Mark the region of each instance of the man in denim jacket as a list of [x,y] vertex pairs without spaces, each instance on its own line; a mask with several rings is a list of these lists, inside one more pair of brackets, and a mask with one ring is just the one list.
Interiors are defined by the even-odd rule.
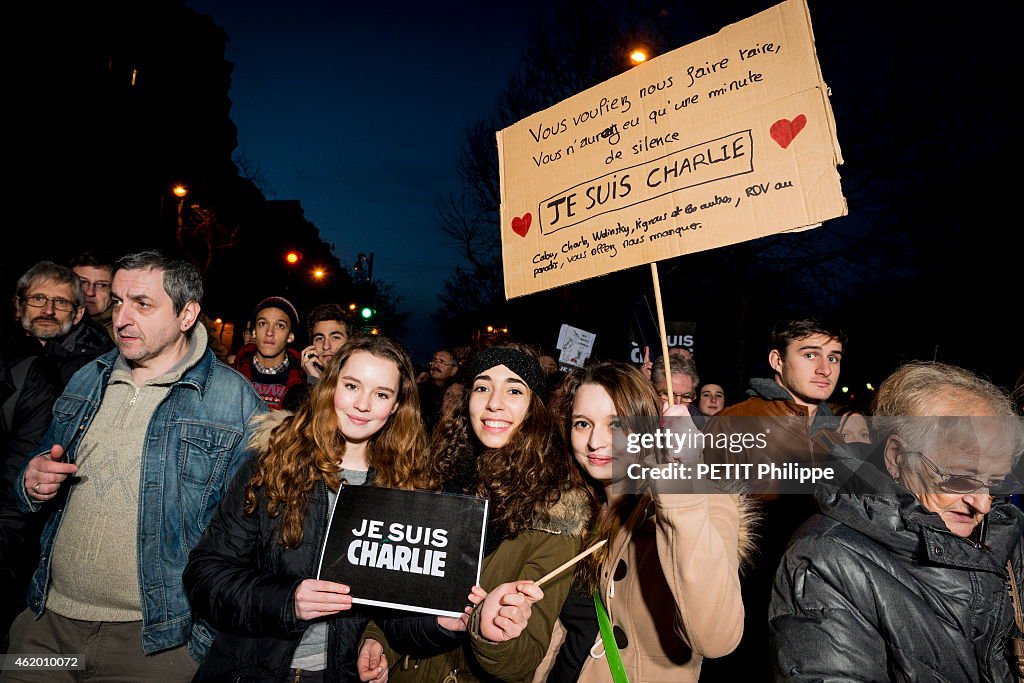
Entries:
[[[100,681],[112,676],[134,680],[189,681],[213,638],[206,624],[193,621],[180,578],[189,552],[202,535],[226,485],[245,458],[252,417],[266,410],[263,402],[240,375],[215,359],[199,316],[203,290],[200,274],[189,264],[153,251],[127,255],[116,264],[112,287],[117,348],[79,370],[55,404],[51,425],[41,447],[47,450],[26,461],[14,489],[25,511],[52,510],[41,541],[41,557],[28,594],[29,609],[18,617],[11,630],[11,654],[78,655],[80,663]],[[2,681],[17,681],[23,672],[7,671]],[[47,671],[48,680],[59,680],[55,671]]]

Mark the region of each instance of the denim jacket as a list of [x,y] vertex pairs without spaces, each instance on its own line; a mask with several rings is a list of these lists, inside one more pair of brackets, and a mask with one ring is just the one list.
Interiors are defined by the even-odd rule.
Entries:
[[[190,606],[181,580],[188,554],[206,528],[228,482],[249,453],[246,447],[252,432],[251,418],[267,410],[264,403],[242,376],[219,361],[208,348],[197,363],[182,375],[155,411],[149,423],[142,455],[137,548],[141,605],[143,617],[142,646],[147,654],[189,643],[190,656],[201,662],[215,634],[205,623],[193,621]],[[76,463],[76,451],[99,406],[119,352],[114,350],[96,359],[76,373],[54,405],[52,422],[35,456],[57,443],[64,446],[66,461]],[[29,587],[28,606],[38,617],[44,612],[50,577],[51,552],[72,487],[65,483],[56,499],[42,535],[40,560]],[[14,488],[20,505],[24,511],[38,511],[42,506],[25,492],[26,459]]]

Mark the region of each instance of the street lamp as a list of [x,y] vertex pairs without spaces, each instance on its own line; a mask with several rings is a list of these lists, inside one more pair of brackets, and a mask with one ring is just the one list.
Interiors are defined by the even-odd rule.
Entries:
[[172,189],[172,194],[178,198],[177,213],[177,228],[180,234],[182,227],[182,220],[183,204],[185,199],[188,194],[188,189],[185,185],[178,183]]
[[647,60],[647,56],[646,52],[642,49],[636,49],[631,52],[630,56],[630,60],[635,64],[639,64]]

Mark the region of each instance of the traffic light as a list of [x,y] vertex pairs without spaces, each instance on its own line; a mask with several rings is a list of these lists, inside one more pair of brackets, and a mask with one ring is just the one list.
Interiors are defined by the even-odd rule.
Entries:
[[368,306],[365,306],[360,309],[360,316],[365,320],[369,320],[375,315],[376,311],[372,307]]

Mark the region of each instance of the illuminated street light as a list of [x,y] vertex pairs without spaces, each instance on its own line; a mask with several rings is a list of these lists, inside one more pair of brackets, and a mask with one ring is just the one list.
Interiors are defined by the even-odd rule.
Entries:
[[183,213],[183,204],[188,192],[188,188],[184,185],[179,183],[172,187],[171,193],[178,198],[177,211],[177,228],[180,235],[183,223],[182,211]]
[[286,253],[285,257],[285,261],[290,265],[295,265],[300,261],[302,257],[300,253],[294,250]]
[[640,49],[635,49],[630,55],[630,60],[635,64],[639,64],[647,60],[648,56],[647,56],[646,52]]
[[312,273],[314,278],[318,280],[322,280],[326,274],[325,270],[322,268],[316,268]]

